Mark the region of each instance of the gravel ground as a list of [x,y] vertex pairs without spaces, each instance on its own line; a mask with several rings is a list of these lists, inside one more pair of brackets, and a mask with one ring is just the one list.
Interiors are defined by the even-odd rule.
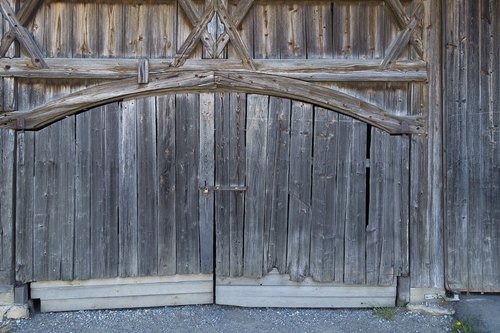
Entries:
[[214,332],[228,332],[232,333],[259,332],[362,332],[370,333],[407,332],[450,332],[453,316],[433,316],[409,312],[403,309],[397,309],[394,319],[390,320],[378,318],[372,310],[329,310],[307,309],[256,309],[209,305],[211,306],[189,306],[111,311],[87,311],[60,313],[34,314],[30,320],[8,321],[0,322],[0,333],[13,332],[62,332],[66,333],[73,332],[111,333],[116,332],[201,332],[205,333]]

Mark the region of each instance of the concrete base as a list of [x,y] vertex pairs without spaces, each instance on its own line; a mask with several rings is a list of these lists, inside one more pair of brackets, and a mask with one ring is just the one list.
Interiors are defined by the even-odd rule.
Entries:
[[11,285],[0,285],[0,304],[13,304],[14,302],[14,287]]
[[419,303],[431,302],[436,301],[442,301],[446,299],[446,293],[444,289],[438,288],[410,288],[410,303],[414,304]]
[[22,319],[28,319],[30,314],[29,309],[27,305],[0,305],[0,320],[7,319],[15,320]]

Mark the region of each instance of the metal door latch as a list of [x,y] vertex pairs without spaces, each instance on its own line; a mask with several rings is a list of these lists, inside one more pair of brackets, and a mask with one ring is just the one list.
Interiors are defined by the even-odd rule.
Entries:
[[243,192],[247,190],[247,186],[233,185],[235,186],[228,186],[216,185],[214,186],[204,186],[199,188],[200,191],[204,194],[209,194],[210,191],[228,191],[239,192]]

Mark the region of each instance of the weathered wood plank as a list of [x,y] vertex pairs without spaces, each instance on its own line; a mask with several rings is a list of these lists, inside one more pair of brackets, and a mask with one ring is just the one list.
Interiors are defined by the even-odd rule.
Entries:
[[[214,94],[200,94],[200,148],[199,171],[199,182],[200,188],[206,186],[214,186],[215,174],[214,175],[215,165],[215,147],[216,142],[215,133],[215,105]],[[214,273],[214,193],[210,190],[208,193],[204,192],[199,195],[200,229],[200,249],[201,273]]]
[[337,205],[339,208],[337,211],[337,219],[344,222],[343,232],[344,238],[343,268],[344,266],[343,279],[344,283],[353,284],[361,284],[365,283],[365,256],[366,198],[366,169],[365,165],[366,153],[366,125],[350,118],[343,116],[339,116],[339,137],[345,138],[339,146],[339,163],[337,172],[338,176],[337,181]]
[[267,169],[266,157],[267,145],[268,105],[268,97],[257,95],[247,95],[247,104],[246,155],[247,191],[245,201],[244,250],[243,272],[245,277],[250,277],[257,278],[263,276],[263,248],[265,207],[265,203],[262,199],[262,194],[265,193],[265,177],[262,177],[265,173]]
[[119,175],[119,126],[121,106],[117,103],[113,103],[105,106],[104,115],[105,128],[103,133],[104,137],[104,186],[105,208],[104,239],[104,277],[113,277],[118,276],[119,266]]
[[265,209],[265,229],[264,268],[269,271],[275,268],[282,274],[287,273],[287,243],[288,217],[288,190],[290,159],[290,131],[291,101],[286,99],[270,97],[269,106],[269,115],[267,131],[267,137],[266,164],[267,162],[265,201],[267,203]]
[[157,146],[156,121],[157,117],[156,112],[156,97],[149,97],[138,100],[137,111],[137,157],[138,219],[138,270],[139,275],[143,276],[158,275],[158,270],[158,195],[156,183],[157,181]]
[[290,278],[294,281],[302,281],[305,277],[309,276],[309,266],[311,223],[312,214],[311,203],[312,163],[313,129],[313,105],[292,101],[290,136],[291,134],[290,145],[289,198],[287,256],[287,265]]
[[0,284],[14,285],[15,279],[15,267],[14,263],[15,259],[15,241],[16,237],[15,232],[15,184],[16,180],[15,176],[16,140],[16,133],[12,131],[2,130],[0,133],[0,185],[0,251]]
[[[226,186],[230,185],[229,177],[231,168],[230,151],[230,145],[231,135],[230,130],[231,122],[229,104],[229,94],[223,94],[217,93],[215,96],[215,160],[215,186]],[[230,193],[226,191],[217,191],[215,194],[215,219],[216,241],[216,276],[230,276],[230,251],[231,245],[230,225],[231,221],[230,210]]]
[[259,59],[274,59],[279,58],[278,30],[277,24],[278,24],[276,19],[279,7],[275,5],[266,3],[257,3],[254,8],[254,40],[253,42],[254,58]]
[[146,4],[136,3],[130,5],[124,6],[124,16],[125,28],[123,32],[124,34],[124,55],[136,58],[145,57],[149,56],[149,42],[151,37],[150,32],[150,22],[148,16],[148,7]]
[[99,6],[99,10],[97,14],[99,37],[98,39],[99,43],[98,47],[99,53],[102,57],[123,57],[124,53],[124,39],[120,35],[120,31],[114,28],[119,27],[123,27],[125,23],[123,3],[101,3]]
[[280,274],[275,270],[265,277],[258,279],[237,278],[217,279],[216,284],[216,299],[218,304],[258,307],[325,307],[329,308],[336,307],[356,307],[393,306],[396,293],[396,286],[382,287],[336,284],[315,282],[308,278],[301,282],[291,281],[290,275]]
[[176,148],[176,227],[177,238],[176,241],[177,251],[177,274],[192,274],[200,272],[199,215],[198,205],[199,203],[199,188],[198,177],[199,155],[199,96],[191,94],[178,94],[176,98]]
[[337,205],[335,194],[335,185],[337,160],[338,152],[338,143],[341,139],[337,131],[338,127],[338,114],[319,108],[315,108],[313,152],[312,199],[311,251],[310,256],[310,270],[311,276],[315,281],[324,282],[332,282],[335,278],[335,262],[336,252],[341,250],[335,247],[335,240],[344,235],[335,234],[337,230],[336,225],[342,221],[337,220],[335,212]]
[[176,251],[177,247],[176,230],[176,125],[176,112],[175,95],[157,97],[157,140],[158,204],[158,275],[172,275],[176,273]]
[[137,100],[123,102],[119,123],[119,155],[118,159],[119,163],[119,238],[119,276],[123,277],[134,276],[138,275],[138,210],[137,193],[138,195],[137,180]]
[[176,29],[177,23],[176,10],[177,10],[175,2],[162,3],[156,3],[148,4],[150,22],[155,22],[155,24],[150,26],[151,31],[150,32],[150,54],[151,58],[159,58],[174,57],[176,52]]
[[[229,184],[233,186],[236,185],[245,185],[246,181],[246,144],[245,140],[246,112],[246,94],[230,94],[229,112],[230,122],[230,135],[229,158],[231,162],[231,166],[229,172]],[[245,192],[235,192],[233,191],[229,193],[229,206],[230,226],[229,230],[230,238],[230,255],[229,259],[230,263],[230,276],[241,276],[243,273],[243,260],[244,238]]]
[[307,4],[304,10],[305,22],[306,27],[307,55],[307,59],[328,58],[332,58],[333,54],[333,33],[332,35],[333,27],[331,4],[317,4]]

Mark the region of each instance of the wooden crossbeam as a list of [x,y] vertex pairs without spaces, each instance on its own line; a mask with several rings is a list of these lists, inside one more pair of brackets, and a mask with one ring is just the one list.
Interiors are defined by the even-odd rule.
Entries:
[[[34,66],[40,68],[46,68],[48,67],[43,58],[43,55],[35,40],[24,26],[19,21],[7,0],[0,0],[0,10],[7,21],[12,27],[12,32],[15,37],[19,42],[22,47],[30,57]],[[1,42],[9,43],[10,39],[4,37]],[[33,4],[32,10],[38,8]],[[30,15],[23,14],[26,17]]]
[[[397,22],[401,29],[405,29],[409,26],[412,20],[406,13],[404,8],[400,1],[401,0],[385,0],[385,2],[392,11]],[[424,54],[423,45],[421,40],[413,35],[413,32],[410,36],[409,41],[413,46],[418,55],[423,58]],[[416,7],[414,11],[415,15],[423,8],[423,3],[419,2]]]

